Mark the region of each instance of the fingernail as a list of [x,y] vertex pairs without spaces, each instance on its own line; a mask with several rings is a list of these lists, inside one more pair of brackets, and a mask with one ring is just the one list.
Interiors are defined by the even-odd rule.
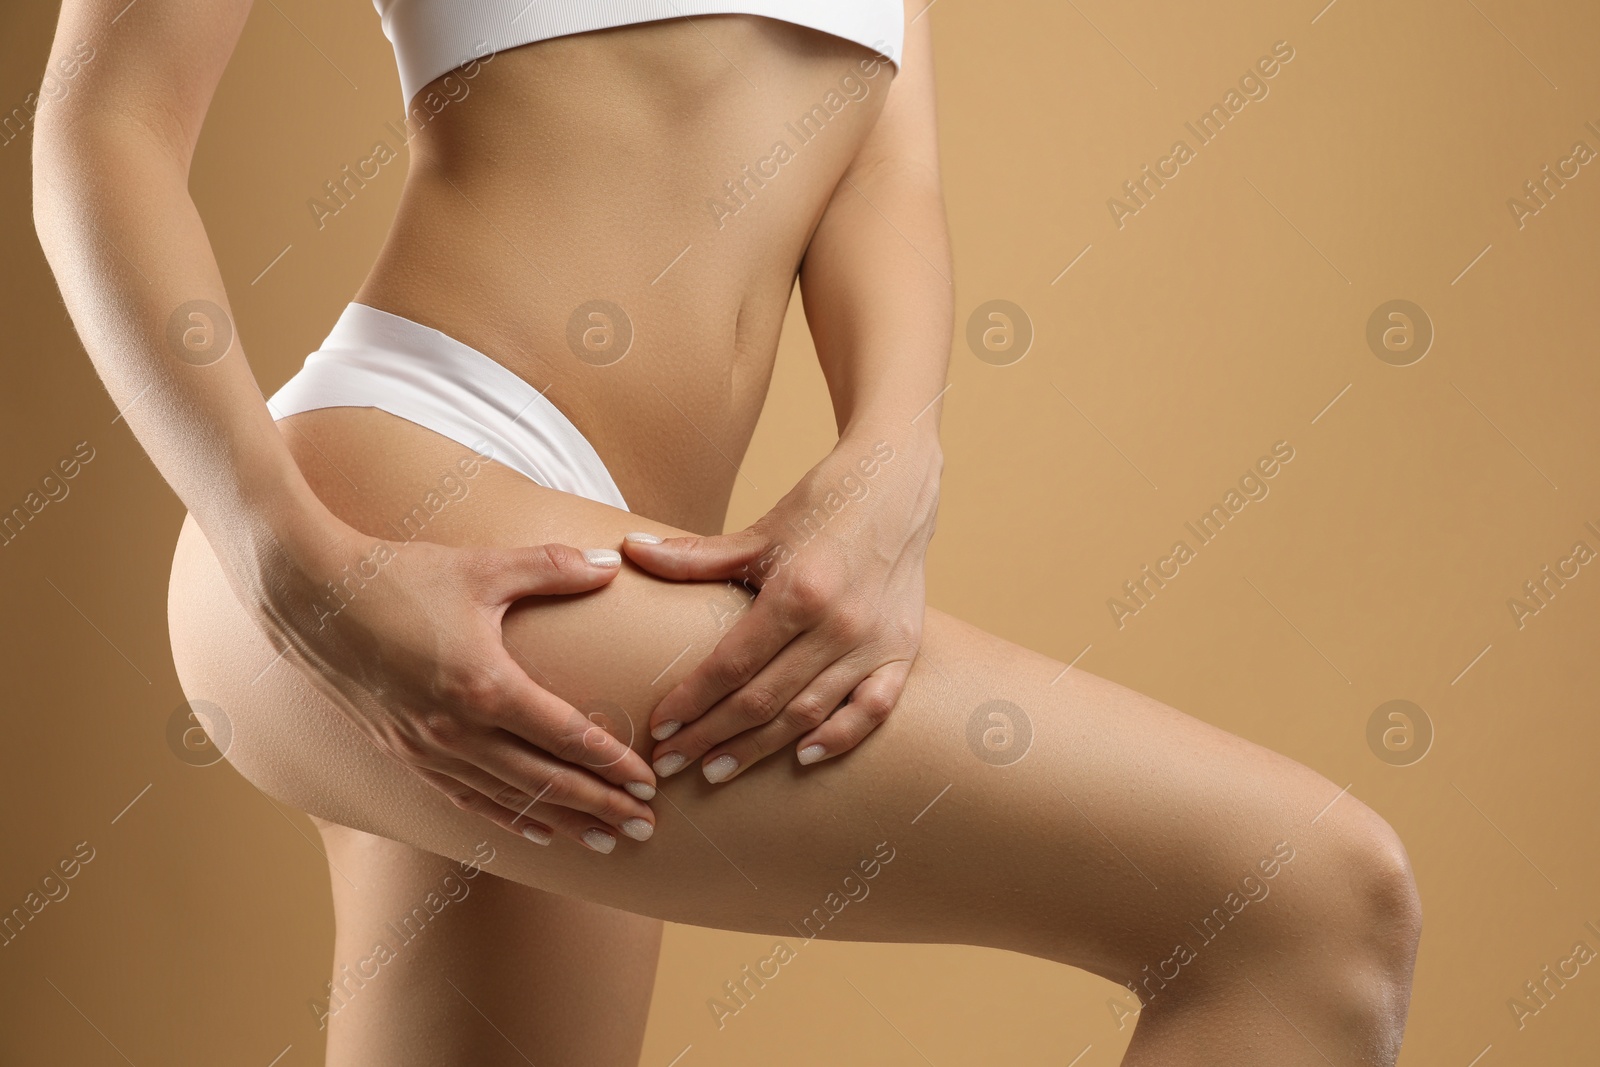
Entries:
[[669,738],[681,728],[681,721],[669,720],[651,728],[651,737],[659,742]]
[[522,836],[534,843],[540,845],[548,845],[551,841],[551,835],[530,825],[526,825],[521,829]]
[[685,756],[680,753],[670,753],[653,762],[653,768],[658,777],[669,777],[679,771],[687,761]]
[[661,544],[662,538],[652,534],[644,532],[630,532],[624,536],[624,541],[640,544]]
[[739,761],[732,755],[724,754],[711,761],[711,763],[705,766],[703,773],[708,782],[715,784],[725,781],[733,775],[739,766]]
[[635,817],[625,820],[620,827],[625,834],[636,841],[646,841],[653,835],[654,827],[650,822],[642,818]]
[[655,787],[646,782],[631,782],[624,785],[625,790],[642,801],[648,801],[654,798],[656,791]]
[[820,744],[813,744],[799,751],[797,757],[800,764],[807,765],[820,761],[825,758],[827,754],[824,746]]
[[608,854],[615,848],[616,840],[614,836],[597,828],[592,828],[584,832],[581,839],[586,846],[599,853]]
[[585,559],[591,566],[606,567],[620,566],[621,556],[617,551],[608,549],[586,549],[583,553]]

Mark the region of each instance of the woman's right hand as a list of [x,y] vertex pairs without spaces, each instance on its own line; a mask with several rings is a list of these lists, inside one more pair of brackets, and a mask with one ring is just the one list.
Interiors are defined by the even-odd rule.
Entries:
[[[508,604],[522,596],[586,591],[612,580],[619,565],[597,566],[566,546],[455,549],[420,541],[378,542],[337,521],[317,502],[261,397],[200,215],[188,190],[189,170],[209,105],[251,9],[247,2],[171,4],[157,17],[127,19],[115,26],[115,44],[102,37],[121,16],[105,0],[64,0],[51,53],[50,70],[77,70],[85,43],[94,41],[94,73],[41,105],[33,116],[31,156],[35,226],[79,336],[124,420],[219,554],[232,589],[273,640],[372,740],[461,805],[517,832],[569,834],[601,852],[616,844],[608,826],[643,839],[652,829],[653,773],[640,755],[530,680],[504,647],[500,623]],[[328,601],[330,590],[347,581],[354,594]]]
[[641,841],[653,833],[654,774],[642,756],[578,710],[539,687],[505,649],[500,625],[509,604],[525,596],[578,593],[608,584],[620,570],[619,553],[553,544],[526,548],[455,548],[423,541],[395,542],[374,538],[344,527],[316,545],[283,546],[272,561],[256,564],[244,583],[258,618],[278,647],[290,652],[310,678],[380,747],[462,807],[543,845],[558,831],[601,853],[612,851],[616,830]]

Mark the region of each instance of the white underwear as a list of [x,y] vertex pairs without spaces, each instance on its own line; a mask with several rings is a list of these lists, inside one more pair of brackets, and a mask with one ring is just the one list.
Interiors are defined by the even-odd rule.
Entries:
[[538,484],[627,510],[627,504],[597,452],[577,428],[533,386],[491,358],[437,330],[363,304],[349,303],[323,344],[266,403],[274,420],[311,410],[336,407],[373,407],[445,436],[519,472]]
[[394,45],[406,108],[424,86],[451,70],[508,48],[568,35],[661,20],[713,14],[749,14],[797,24],[852,41],[883,54],[899,68],[905,32],[902,0],[374,0],[384,33]]

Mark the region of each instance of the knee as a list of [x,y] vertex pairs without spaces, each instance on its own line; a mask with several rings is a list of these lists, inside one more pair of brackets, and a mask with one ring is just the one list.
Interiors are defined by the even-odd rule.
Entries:
[[1393,935],[1389,943],[1400,948],[1408,976],[1422,928],[1422,912],[1420,895],[1408,854],[1399,836],[1388,823],[1375,816],[1382,829],[1380,841],[1371,851],[1370,883],[1373,906],[1381,922]]
[[1421,902],[1408,854],[1396,831],[1372,810],[1356,801],[1341,822],[1331,829],[1334,849],[1348,872],[1346,883],[1349,900],[1347,920],[1358,942],[1366,946],[1378,962],[1409,977],[1422,925]]
[[1306,852],[1316,868],[1318,908],[1323,916],[1325,939],[1318,949],[1323,966],[1313,967],[1314,983],[1326,991],[1328,1008],[1343,1016],[1343,1023],[1397,1047],[1409,1004],[1412,973],[1422,925],[1421,903],[1410,860],[1398,834],[1384,819],[1357,801],[1347,797],[1348,808],[1335,820],[1330,811],[1325,832],[1307,840]]

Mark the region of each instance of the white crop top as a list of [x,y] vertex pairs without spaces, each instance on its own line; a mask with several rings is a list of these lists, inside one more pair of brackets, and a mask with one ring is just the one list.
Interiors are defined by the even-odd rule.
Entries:
[[804,26],[861,44],[887,57],[898,66],[905,33],[902,0],[541,0],[374,0],[385,34],[395,49],[404,99],[407,105],[421,88],[439,76],[478,57],[512,47],[571,34],[673,18],[736,13],[756,15]]

